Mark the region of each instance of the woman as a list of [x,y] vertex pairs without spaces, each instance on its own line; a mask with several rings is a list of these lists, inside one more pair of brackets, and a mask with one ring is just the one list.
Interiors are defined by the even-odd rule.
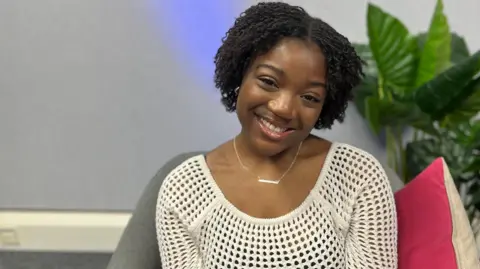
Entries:
[[282,3],[261,3],[246,9],[227,33],[215,57],[215,82],[222,95],[222,101],[228,111],[237,113],[242,129],[236,137],[206,154],[191,158],[173,170],[165,180],[159,194],[157,212],[157,233],[163,267],[167,269],[194,268],[376,268],[397,268],[396,238],[397,232],[394,199],[386,174],[376,159],[366,152],[346,144],[331,142],[310,134],[313,128],[319,129],[330,128],[336,120],[342,122],[352,89],[362,80],[362,64],[348,40],[320,19],[311,17],[301,8]]

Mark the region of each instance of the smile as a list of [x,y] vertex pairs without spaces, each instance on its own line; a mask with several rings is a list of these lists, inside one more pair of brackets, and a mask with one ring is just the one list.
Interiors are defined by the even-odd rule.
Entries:
[[256,117],[256,119],[260,127],[264,134],[268,136],[270,138],[276,140],[282,139],[291,134],[294,130],[289,128],[279,127],[274,125],[265,119],[260,117]]

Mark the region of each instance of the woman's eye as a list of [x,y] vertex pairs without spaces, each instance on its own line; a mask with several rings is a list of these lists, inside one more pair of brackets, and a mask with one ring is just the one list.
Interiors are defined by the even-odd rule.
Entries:
[[320,99],[316,97],[310,95],[306,95],[302,97],[304,98],[302,99],[306,99],[305,100],[310,102],[319,103],[320,101]]
[[274,80],[266,78],[260,78],[259,80],[265,85],[269,87],[274,87],[276,88],[277,86]]

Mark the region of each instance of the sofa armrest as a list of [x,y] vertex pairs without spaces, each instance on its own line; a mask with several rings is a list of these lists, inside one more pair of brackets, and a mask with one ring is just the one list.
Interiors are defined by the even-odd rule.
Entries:
[[130,220],[108,264],[107,269],[161,269],[161,264],[156,235],[155,216],[157,199],[160,187],[165,177],[176,167],[189,158],[202,153],[200,152],[191,152],[178,155],[166,163],[150,181],[146,187],[138,202]]

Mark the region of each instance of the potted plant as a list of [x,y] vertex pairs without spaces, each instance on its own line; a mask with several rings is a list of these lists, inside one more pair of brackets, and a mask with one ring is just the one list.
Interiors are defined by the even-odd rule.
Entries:
[[[455,33],[451,33],[441,0],[438,0],[427,32],[415,35],[411,34],[402,22],[373,4],[369,4],[367,14],[368,44],[354,44],[357,51],[366,64],[365,77],[361,85],[356,89],[354,101],[358,110],[375,134],[384,134],[389,165],[406,183],[421,171],[435,158],[440,156],[444,157],[450,168],[458,189],[461,193],[466,207],[472,218],[480,211],[480,156],[480,122],[477,116],[480,110],[480,50],[471,55],[463,38]],[[411,139],[406,135],[412,131]]]

